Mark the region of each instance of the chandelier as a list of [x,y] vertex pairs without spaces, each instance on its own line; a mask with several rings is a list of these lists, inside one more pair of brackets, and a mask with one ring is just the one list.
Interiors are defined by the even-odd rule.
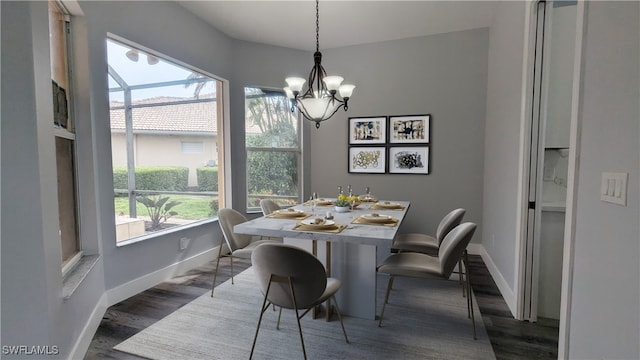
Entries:
[[352,94],[355,85],[347,84],[342,84],[343,78],[340,76],[327,76],[325,70],[321,64],[322,56],[319,50],[319,0],[316,0],[316,50],[314,54],[314,65],[308,77],[307,89],[303,93],[303,86],[306,81],[304,78],[296,77],[290,77],[285,79],[288,86],[284,88],[287,95],[291,102],[291,112],[297,107],[304,117],[309,120],[315,122],[316,129],[320,127],[320,122],[330,119],[341,107],[348,111],[348,101]]

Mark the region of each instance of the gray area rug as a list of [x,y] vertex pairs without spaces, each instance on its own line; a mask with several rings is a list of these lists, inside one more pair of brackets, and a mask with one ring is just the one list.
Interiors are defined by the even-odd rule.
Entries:
[[[473,341],[471,322],[467,316],[466,299],[462,297],[461,288],[457,281],[445,281],[396,278],[382,326],[378,327],[376,321],[343,316],[344,323],[350,343],[345,342],[337,317],[328,322],[323,318],[314,320],[309,312],[302,320],[302,327],[308,359],[496,359],[475,302],[477,339]],[[116,346],[117,350],[156,360],[168,359],[248,359],[263,298],[254,280],[253,270],[249,268],[235,277],[235,285],[228,281],[216,287],[214,299],[207,293],[144,330]],[[280,330],[276,330],[277,311],[269,309],[264,316],[254,354],[254,359],[297,359],[303,357],[294,312],[290,310],[283,310]],[[378,282],[378,315],[381,308],[387,278],[381,275]]]

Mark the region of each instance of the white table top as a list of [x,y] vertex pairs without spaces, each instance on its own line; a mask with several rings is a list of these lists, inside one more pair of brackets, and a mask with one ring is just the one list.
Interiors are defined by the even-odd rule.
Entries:
[[[235,226],[234,231],[241,234],[260,235],[264,236],[329,241],[335,242],[339,241],[358,244],[389,246],[394,237],[410,206],[410,201],[389,201],[404,206],[404,210],[370,210],[369,207],[374,203],[362,203],[354,210],[344,213],[337,213],[332,206],[316,206],[316,217],[324,216],[327,211],[332,211],[335,223],[349,225],[342,232],[338,233],[292,230],[299,220],[291,219],[261,217]],[[398,225],[394,227],[377,225],[355,224],[350,223],[360,215],[375,213],[392,216],[399,220]],[[312,206],[296,205],[295,209],[303,210],[308,213],[312,213]]]

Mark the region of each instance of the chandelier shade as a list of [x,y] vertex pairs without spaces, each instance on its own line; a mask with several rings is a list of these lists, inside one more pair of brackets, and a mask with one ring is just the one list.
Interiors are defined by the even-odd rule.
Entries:
[[[353,92],[355,85],[349,84],[341,84],[344,80],[343,77],[335,75],[327,76],[326,72],[321,63],[322,55],[319,49],[319,0],[316,0],[316,50],[314,54],[314,65],[308,77],[308,81],[300,77],[289,77],[284,80],[288,85],[284,89],[287,96],[291,102],[291,111],[293,112],[297,108],[304,118],[315,122],[316,128],[319,128],[321,122],[329,119],[341,108],[348,111],[348,101]],[[307,88],[303,91],[306,82]]]

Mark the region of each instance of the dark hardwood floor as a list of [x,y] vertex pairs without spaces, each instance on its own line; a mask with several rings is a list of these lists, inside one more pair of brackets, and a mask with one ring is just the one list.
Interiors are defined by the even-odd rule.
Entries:
[[[215,260],[206,265],[190,271],[183,275],[161,284],[110,307],[105,314],[86,354],[85,359],[142,359],[139,357],[114,350],[114,346],[156,322],[203,294],[210,291]],[[558,320],[541,319],[536,323],[523,322],[514,319],[480,256],[470,255],[469,264],[473,289],[491,342],[497,359],[557,359]],[[229,258],[222,258],[217,283],[222,283],[230,278]],[[234,260],[234,272],[238,273],[250,266],[249,260]]]

